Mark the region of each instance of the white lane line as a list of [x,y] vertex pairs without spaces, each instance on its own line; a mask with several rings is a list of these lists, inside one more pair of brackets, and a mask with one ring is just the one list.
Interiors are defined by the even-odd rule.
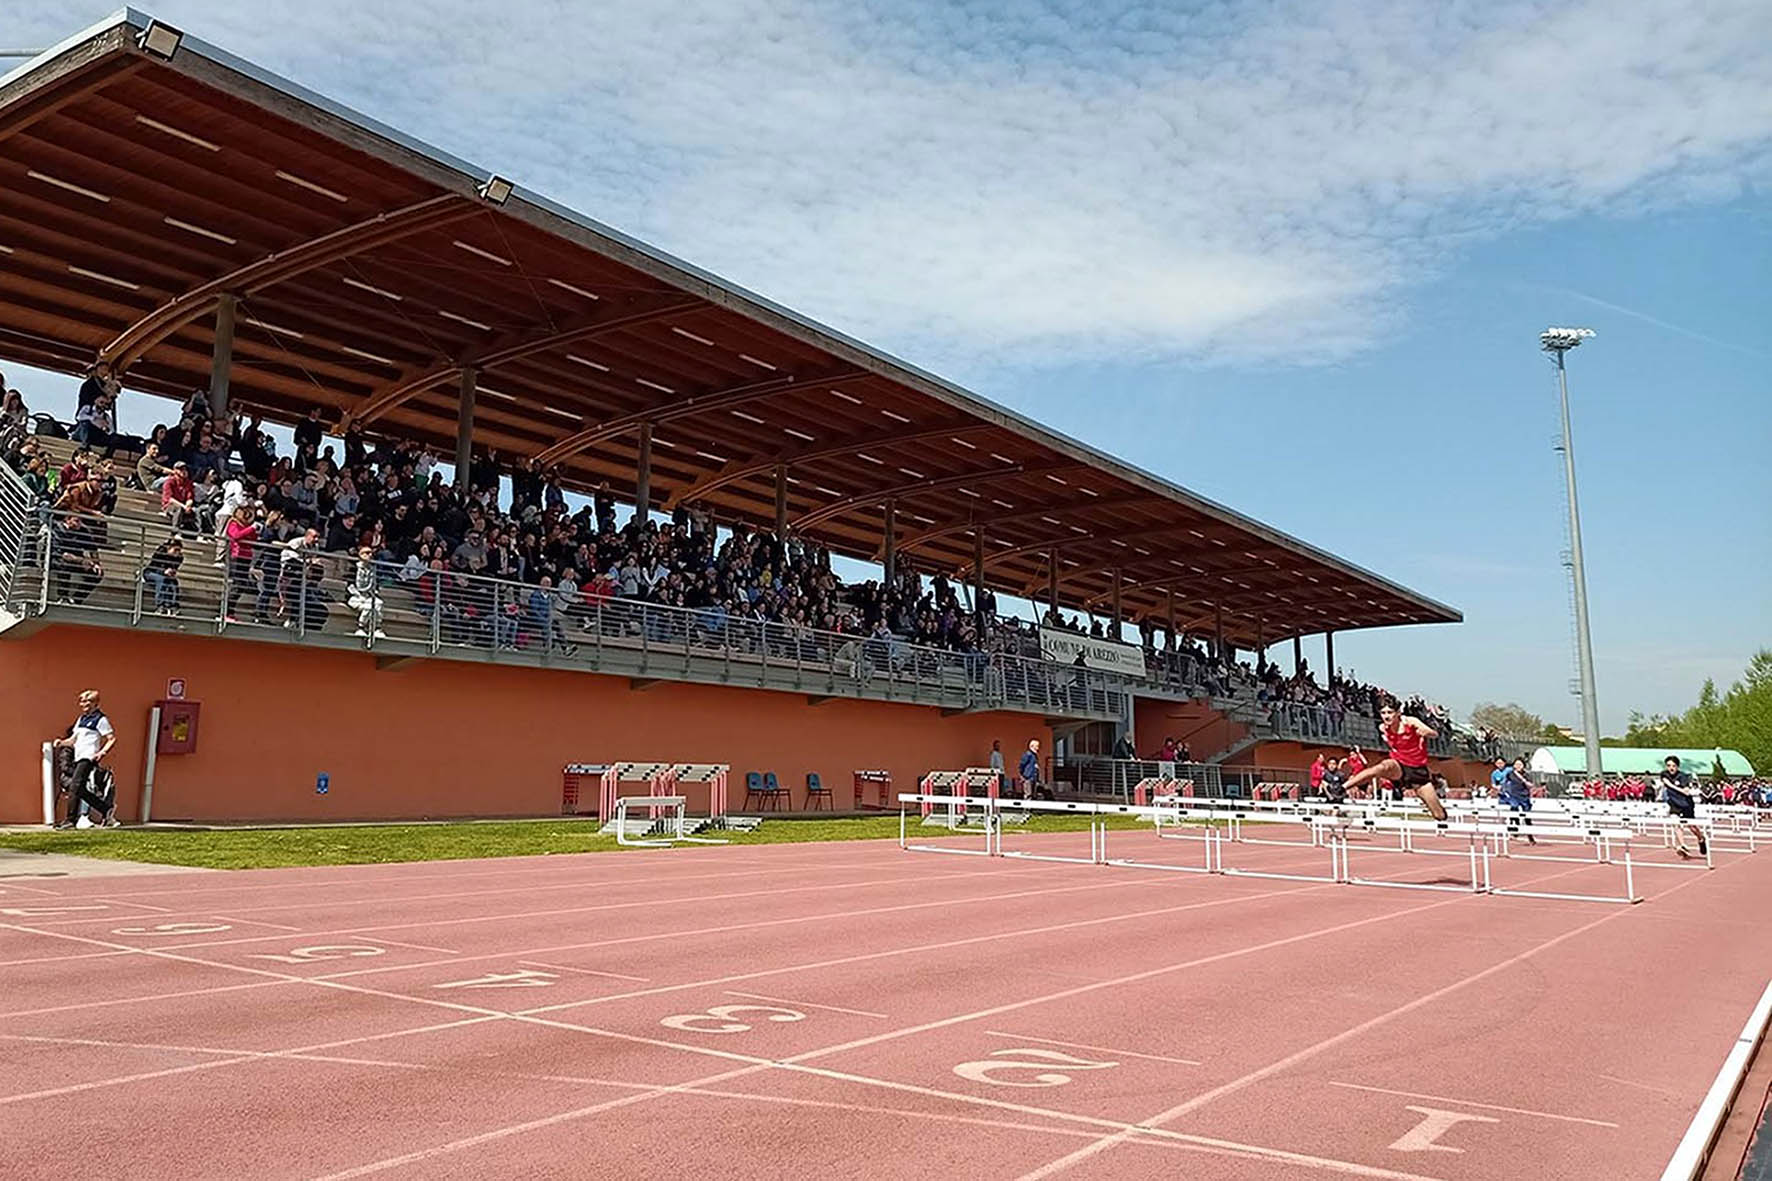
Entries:
[[261,980],[247,983],[133,997],[122,997],[22,1010],[0,1012],[0,1019],[16,1017],[37,1016],[66,1012],[196,996],[205,996],[287,984],[281,980]]
[[849,1015],[883,1019],[888,1019],[889,1015],[885,1014],[851,1009],[834,1006],[732,990],[726,990],[726,995],[833,1012]]
[[1596,1076],[1601,1079],[1637,1088],[1676,1099],[1682,1098],[1677,1091],[1657,1086],[1640,1081],[1607,1074],[1600,1074]]
[[517,960],[519,965],[613,979],[639,983],[650,983],[650,978],[622,974],[531,960]]
[[1057,1046],[1072,1049],[1111,1054],[1122,1057],[1127,1057],[1192,1066],[1204,1065],[1200,1061],[1062,1041],[994,1031],[985,1031],[986,1035],[1005,1039]]
[[482,1015],[423,1027],[387,1032],[293,1048],[282,1051],[232,1051],[234,1056],[172,1068],[90,1081],[37,1091],[0,1097],[0,1105],[5,1105],[86,1092],[130,1083],[215,1069],[246,1062],[285,1058],[308,1053],[423,1033],[435,1032],[498,1019],[496,1015],[488,1016]]
[[1351,1090],[1449,1103],[1459,1106],[1491,1110],[1612,1129],[1619,1128],[1618,1124],[1607,1121],[1500,1105],[1459,1098],[1389,1089],[1337,1081],[1330,1081],[1328,1085]]
[[451,955],[461,955],[457,950],[396,940],[375,936],[367,936],[364,941],[372,943],[383,943],[400,947],[434,952]]
[[[1621,916],[1632,913],[1632,909],[1619,909],[1550,939],[1516,955],[1385,1012],[1377,1016],[1139,1122],[1138,1127],[1155,1127],[1281,1072],[1324,1051],[1355,1038],[1398,1017],[1424,1007],[1457,990],[1488,977]],[[1042,1181],[1127,1139],[1126,1133],[1116,1133],[1020,1176],[1019,1181]],[[1585,871],[1586,866],[1556,872],[1533,880],[1529,885]],[[1462,896],[1418,909],[1433,909],[1468,901],[1471,896]],[[1705,878],[1692,877],[1656,896],[1661,897]]]
[[247,919],[218,914],[211,917],[221,921],[266,927],[286,932],[300,933],[302,928],[267,922],[261,920]]
[[[892,877],[837,883],[824,882],[801,887],[776,887],[716,895],[694,894],[665,898],[653,898],[587,906],[374,925],[303,931],[306,935],[317,937],[348,936],[370,936],[379,931],[452,926],[587,914],[642,908],[652,910],[669,903],[697,904],[814,891],[828,893],[833,889],[856,889],[879,885],[902,885],[905,879],[902,874]],[[250,936],[236,938],[168,944],[153,950],[170,951],[199,949],[269,941],[280,936]],[[1006,872],[1016,874],[1036,874],[1043,871],[1036,867],[1025,870],[990,869],[949,873],[921,878],[920,882],[1001,876]],[[779,923],[815,920],[833,913],[857,913],[853,912],[829,912],[775,921]],[[915,904],[925,906],[952,904],[944,901]],[[672,937],[668,932],[651,938]],[[477,958],[493,958],[498,952]]]

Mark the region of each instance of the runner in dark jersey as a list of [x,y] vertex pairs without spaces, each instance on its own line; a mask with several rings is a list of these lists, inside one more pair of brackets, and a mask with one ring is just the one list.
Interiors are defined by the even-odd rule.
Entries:
[[1671,814],[1686,822],[1676,830],[1676,851],[1681,858],[1689,858],[1690,854],[1681,835],[1682,831],[1690,831],[1696,839],[1700,855],[1707,855],[1706,839],[1695,823],[1695,789],[1693,777],[1683,771],[1678,756],[1668,756],[1664,761],[1664,768],[1660,776],[1658,786]]
[[1433,786],[1425,742],[1438,734],[1419,719],[1402,714],[1395,702],[1386,700],[1380,711],[1381,733],[1389,749],[1389,757],[1376,762],[1346,780],[1348,792],[1375,778],[1395,782],[1401,789],[1415,793],[1436,821],[1447,821],[1447,813]]

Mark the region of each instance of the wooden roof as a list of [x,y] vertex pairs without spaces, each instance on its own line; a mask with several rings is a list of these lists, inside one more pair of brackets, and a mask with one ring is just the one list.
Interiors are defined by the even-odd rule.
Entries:
[[1061,601],[1073,609],[1108,604],[1117,569],[1126,613],[1163,619],[1173,591],[1181,625],[1201,629],[1223,608],[1227,636],[1242,645],[1303,633],[1461,619],[1459,612],[1071,439],[517,187],[501,205],[481,194],[490,175],[186,35],[168,60],[141,45],[152,18],[129,9],[0,78],[0,357],[69,373],[112,359],[129,387],[179,397],[208,383],[216,306],[223,293],[239,299],[230,396],[287,423],[314,407],[448,450],[454,445],[461,370],[477,370],[474,445],[558,463],[569,486],[632,489],[641,424],[653,424],[653,508],[696,500],[722,517],[773,523],[777,465],[786,465],[791,525],[846,556],[880,557],[887,501],[895,503],[899,553],[923,568],[968,573],[981,531],[988,586],[1043,597],[1050,553],[1057,549]]

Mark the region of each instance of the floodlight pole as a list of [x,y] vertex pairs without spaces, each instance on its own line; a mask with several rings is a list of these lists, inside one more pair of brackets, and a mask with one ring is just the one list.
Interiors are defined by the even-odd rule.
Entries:
[[1588,778],[1602,777],[1601,736],[1590,628],[1582,540],[1578,505],[1570,405],[1567,385],[1565,360],[1567,351],[1577,346],[1590,330],[1552,330],[1541,335],[1541,346],[1553,356],[1557,368],[1571,549],[1570,556],[1585,748]]

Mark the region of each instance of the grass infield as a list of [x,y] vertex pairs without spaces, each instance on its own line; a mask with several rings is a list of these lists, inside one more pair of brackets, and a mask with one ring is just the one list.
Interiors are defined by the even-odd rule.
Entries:
[[[100,829],[45,832],[0,832],[0,848],[205,868],[234,869],[342,865],[623,851],[612,836],[598,836],[593,821],[513,821],[237,829]],[[769,819],[753,833],[730,833],[732,846],[897,838],[899,817],[892,814],[857,818],[809,819]],[[1036,816],[1020,832],[1086,831],[1088,816]],[[1149,827],[1130,817],[1110,817],[1109,828]],[[912,832],[924,838],[943,835],[940,829],[923,829],[913,821]]]

